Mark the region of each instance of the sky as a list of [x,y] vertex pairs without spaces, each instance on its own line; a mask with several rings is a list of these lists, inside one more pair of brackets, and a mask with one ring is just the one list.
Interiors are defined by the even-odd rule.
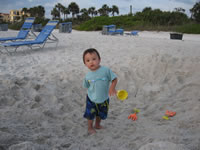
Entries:
[[52,19],[51,12],[57,3],[61,3],[63,6],[68,7],[68,6],[71,2],[75,2],[79,7],[80,9],[85,8],[95,7],[96,9],[97,10],[103,6],[105,4],[106,4],[110,7],[112,7],[112,5],[116,5],[119,9],[119,15],[126,14],[130,13],[130,5],[132,5],[132,11],[133,13],[140,12],[146,7],[150,7],[153,9],[160,9],[163,11],[173,11],[175,7],[176,8],[182,7],[181,8],[185,9],[185,13],[189,16],[190,16],[190,12],[189,10],[193,7],[195,3],[200,1],[200,0],[0,0],[0,13],[9,13],[9,10],[14,9],[18,9],[25,8],[23,7],[29,8],[41,5],[45,8],[45,17],[50,18],[48,19]]

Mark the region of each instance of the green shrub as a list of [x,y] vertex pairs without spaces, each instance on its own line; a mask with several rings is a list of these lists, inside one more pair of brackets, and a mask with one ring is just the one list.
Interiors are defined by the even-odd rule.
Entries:
[[[98,31],[102,30],[103,25],[109,25],[113,24],[116,25],[116,28],[122,28],[127,31],[136,30],[141,30],[139,31],[146,30],[153,31],[151,30],[158,31],[171,31],[185,33],[195,33],[200,34],[200,24],[191,23],[191,21],[186,19],[185,15],[178,20],[175,21],[171,20],[170,21],[166,18],[162,20],[161,19],[157,19],[160,20],[157,22],[145,21],[138,15],[133,16],[129,15],[125,15],[121,16],[117,16],[113,17],[101,16],[95,17],[78,25],[75,26],[74,29],[86,31]],[[174,13],[177,15],[181,15],[183,14]],[[187,21],[187,22],[190,22],[186,24],[182,24]],[[169,13],[166,13],[166,16],[168,15],[169,17]]]
[[189,23],[191,24],[186,24],[181,26],[177,26],[176,29],[177,32],[188,33],[196,34],[200,34],[200,24]]
[[24,22],[25,21],[20,21],[22,22],[16,22],[8,25],[8,28],[14,30],[20,30],[20,29],[22,26]]

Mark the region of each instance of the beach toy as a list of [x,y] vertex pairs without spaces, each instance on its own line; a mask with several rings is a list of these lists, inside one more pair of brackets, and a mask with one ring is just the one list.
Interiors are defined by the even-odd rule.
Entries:
[[176,112],[171,111],[167,110],[166,109],[165,115],[169,117],[172,117],[176,115]]
[[166,120],[169,120],[168,116],[163,116],[162,118]]
[[140,112],[140,110],[136,108],[133,109],[134,113],[129,115],[128,118],[129,119],[133,119],[131,120],[136,121],[138,118],[136,114]]
[[131,113],[128,117],[128,119],[133,119],[131,120],[136,121],[138,119],[136,113],[132,114]]
[[125,90],[118,90],[117,93],[117,97],[118,99],[123,101],[123,100],[127,99],[128,96],[128,92]]
[[140,109],[135,108],[132,110],[136,113],[139,113],[140,111]]

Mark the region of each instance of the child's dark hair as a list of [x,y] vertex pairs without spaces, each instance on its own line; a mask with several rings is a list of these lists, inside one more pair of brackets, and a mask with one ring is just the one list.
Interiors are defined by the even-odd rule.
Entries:
[[84,59],[86,54],[91,53],[89,54],[93,53],[96,53],[99,59],[101,59],[100,56],[99,52],[95,49],[94,48],[90,48],[86,50],[85,50],[83,54],[83,61],[85,65],[85,60]]

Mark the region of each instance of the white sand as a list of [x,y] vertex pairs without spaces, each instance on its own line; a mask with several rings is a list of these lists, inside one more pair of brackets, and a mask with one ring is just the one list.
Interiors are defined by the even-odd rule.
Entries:
[[[34,150],[150,150],[179,150],[183,149],[194,150],[200,150],[200,39],[200,35],[193,35],[183,34],[183,41],[177,40],[170,40],[169,32],[139,32],[139,36],[111,36],[101,35],[100,32],[84,32],[72,31],[72,34],[59,33],[56,29],[54,33],[59,39],[59,43],[57,49],[55,49],[55,44],[47,44],[43,50],[31,50],[26,47],[19,48],[17,53],[10,56],[2,54],[0,54],[0,149],[5,150],[27,150],[28,148]],[[85,106],[86,89],[82,88],[82,82],[87,70],[82,61],[82,54],[84,50],[91,47],[95,48],[100,52],[102,59],[101,65],[109,66],[117,75],[119,81],[116,89],[126,89],[129,94],[128,99],[123,102],[116,99],[116,97],[111,97],[109,115],[107,119],[101,122],[105,129],[100,130],[94,135],[87,135],[87,120],[83,118]],[[137,121],[128,120],[128,116],[133,112],[133,108],[141,109]],[[178,113],[169,120],[163,120],[162,117],[167,109]],[[18,33],[10,30],[7,32],[0,32],[0,37],[12,36]]]

